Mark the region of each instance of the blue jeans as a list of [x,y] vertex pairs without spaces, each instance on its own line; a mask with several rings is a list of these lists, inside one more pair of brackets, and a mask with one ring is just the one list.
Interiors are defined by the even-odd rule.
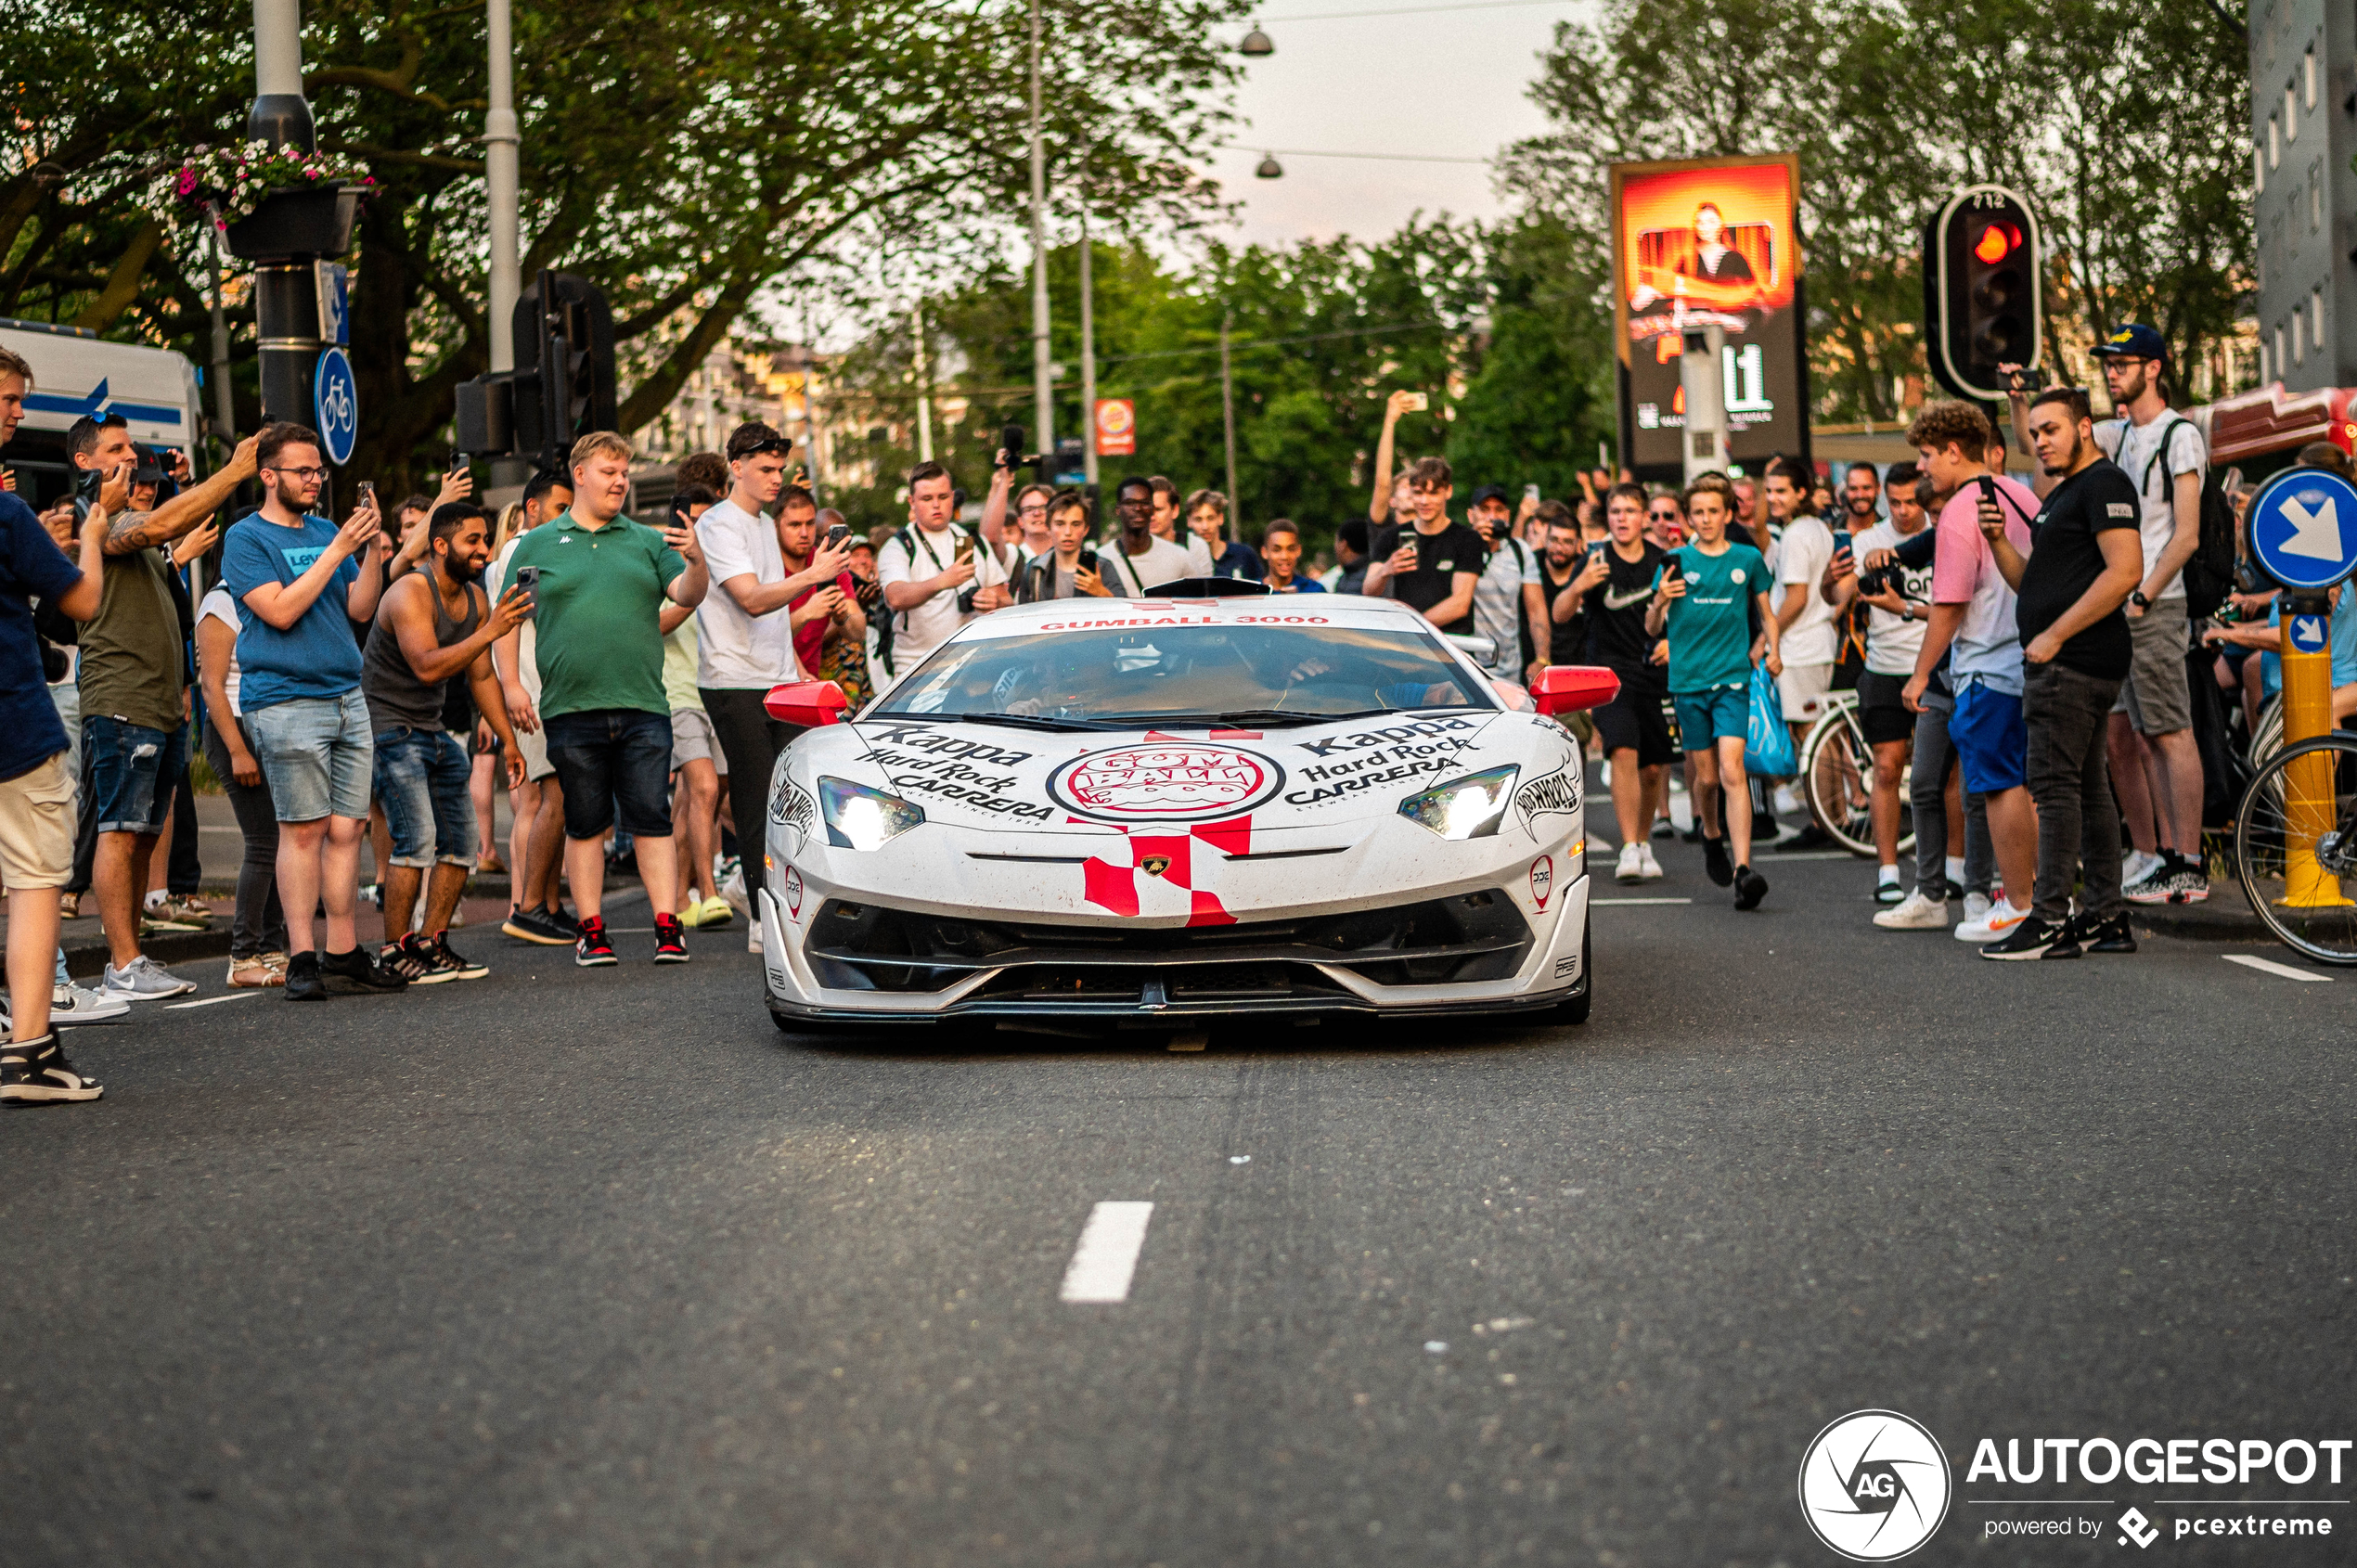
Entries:
[[83,720],[84,745],[90,756],[95,831],[160,835],[173,799],[173,790],[186,768],[186,728],[163,731],[106,715],[89,715]]
[[251,746],[264,775],[279,822],[305,824],[331,815],[366,820],[369,810],[373,746],[365,700],[357,688],[332,699],[296,699],[245,712],[241,717]]
[[[565,834],[573,841],[599,840],[619,816],[620,827],[634,837],[668,838],[672,832],[669,789],[672,728],[669,713],[633,710],[593,710],[543,717],[548,753],[563,791]],[[758,840],[749,853],[758,855]]]
[[401,726],[375,735],[373,773],[376,795],[386,815],[392,847],[389,865],[422,869],[439,863],[471,868],[474,863],[475,822],[470,792],[470,766],[464,745],[446,731],[425,731]]

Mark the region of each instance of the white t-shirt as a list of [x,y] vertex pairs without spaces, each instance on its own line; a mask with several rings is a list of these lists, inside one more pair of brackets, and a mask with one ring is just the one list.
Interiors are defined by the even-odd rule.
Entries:
[[[523,688],[536,710],[541,694],[541,681],[536,661],[536,627],[534,620],[526,619],[520,624],[517,649],[518,675]],[[495,585],[505,581],[512,556],[529,530],[520,532],[502,547],[485,576],[485,582]]]
[[1825,601],[1819,586],[1834,554],[1833,533],[1822,519],[1799,515],[1785,524],[1775,565],[1776,580],[1781,586],[1806,585],[1805,605],[1794,622],[1781,633],[1780,652],[1784,665],[1833,664],[1839,654],[1839,635],[1833,607]]
[[1523,674],[1520,631],[1524,585],[1541,584],[1538,556],[1518,541],[1508,538],[1492,550],[1475,584],[1473,610],[1474,631],[1493,643],[1493,655],[1485,667],[1489,675],[1519,682]]
[[[202,599],[198,618],[200,626],[207,619],[218,621],[228,626],[234,635],[242,628],[236,603],[225,586],[217,585]],[[239,672],[233,641],[224,682],[225,695],[232,715],[242,717],[238,703]]]
[[[1926,621],[1894,614],[1879,606],[1870,605],[1864,668],[1875,674],[1904,677],[1912,676],[1926,628]],[[1903,535],[1890,523],[1885,521],[1852,535],[1852,559],[1861,561],[1872,550],[1895,550],[1902,541],[1922,534]],[[1916,570],[1893,563],[1896,584],[1902,599],[1929,605],[1934,570],[1929,562]]]
[[[1100,548],[1102,579],[1114,595],[1142,596],[1148,589],[1185,578],[1209,575],[1208,553],[1204,551],[1200,564],[1191,557],[1190,552],[1168,541],[1150,536],[1152,545],[1144,556],[1131,557],[1124,552],[1117,537],[1110,544]],[[1200,539],[1194,541],[1197,550],[1203,550]]]
[[[958,601],[966,589],[944,589],[912,609],[895,613],[894,664],[903,675],[972,619],[973,613],[959,610]],[[960,543],[969,536],[966,530],[953,522],[936,534],[911,524],[903,531],[914,543],[914,552],[904,546],[897,532],[878,555],[878,582],[883,586],[930,580],[949,569],[955,563]],[[1007,577],[989,549],[976,539],[972,556],[977,570],[967,587],[981,587],[1006,583]]]
[[[2123,418],[2107,420],[2093,427],[2098,446],[2124,470],[2140,495],[2140,533],[2144,573],[2149,574],[2175,532],[2174,479],[2184,474],[2206,475],[2208,449],[2197,427],[2182,416],[2165,412],[2143,427]],[[2183,598],[2185,591],[2181,572],[2163,588],[2157,598]],[[2165,439],[2167,445],[2166,461],[2158,460]]]
[[751,574],[759,585],[776,585],[787,577],[774,521],[765,512],[755,517],[726,498],[702,514],[697,522],[698,540],[706,559],[710,588],[697,609],[699,686],[721,689],[762,689],[803,678],[792,647],[790,610],[784,606],[760,616],[750,615],[723,585],[730,578]]

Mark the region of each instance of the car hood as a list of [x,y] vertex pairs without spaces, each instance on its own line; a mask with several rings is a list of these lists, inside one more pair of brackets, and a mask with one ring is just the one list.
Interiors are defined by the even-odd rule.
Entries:
[[1065,734],[919,718],[873,718],[809,731],[795,739],[787,760],[788,790],[810,790],[822,774],[888,790],[923,808],[928,821],[979,831],[1098,835],[1167,829],[1209,839],[1225,828],[1260,835],[1290,829],[1332,827],[1395,815],[1403,797],[1467,774],[1511,764],[1520,770],[1514,808],[1527,828],[1535,815],[1577,814],[1579,795],[1575,742],[1562,727],[1533,713],[1500,712],[1410,713],[1269,730],[1177,728]]

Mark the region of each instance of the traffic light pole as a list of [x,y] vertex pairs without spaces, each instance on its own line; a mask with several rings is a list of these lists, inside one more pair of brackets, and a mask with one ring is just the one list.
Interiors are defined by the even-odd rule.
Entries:
[[1033,357],[1039,453],[1052,456],[1055,450],[1052,424],[1053,384],[1045,206],[1046,202],[1045,150],[1042,136],[1043,113],[1040,60],[1042,28],[1040,0],[1031,0],[1029,47],[1030,84],[1029,126],[1030,221],[1034,250],[1032,304]]
[[[264,421],[313,422],[313,381],[320,348],[316,255],[299,253],[274,256],[256,264],[255,284],[261,403]],[[312,152],[316,148],[316,126],[303,91],[299,0],[253,0],[256,93],[249,119],[248,138]]]

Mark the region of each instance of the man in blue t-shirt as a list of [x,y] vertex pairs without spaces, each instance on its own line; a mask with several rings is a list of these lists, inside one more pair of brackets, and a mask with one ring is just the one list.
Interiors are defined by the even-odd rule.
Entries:
[[[1693,808],[1703,826],[1707,872],[1718,886],[1733,885],[1736,908],[1756,909],[1767,893],[1767,880],[1750,867],[1752,813],[1744,759],[1753,668],[1763,659],[1771,676],[1782,673],[1778,622],[1769,597],[1769,573],[1759,549],[1727,540],[1731,514],[1723,490],[1700,484],[1686,495],[1694,541],[1669,553],[1647,612],[1646,630],[1655,636],[1667,632],[1669,654],[1669,688],[1687,757]],[[1732,851],[1717,833],[1721,796]]]
[[[265,498],[262,508],[229,530],[222,563],[222,580],[239,607],[241,628],[237,641],[240,715],[281,824],[277,883],[289,932],[288,1000],[324,1000],[329,978],[344,992],[400,990],[404,983],[360,947],[354,927],[358,853],[368,817],[373,755],[372,731],[360,688],[362,656],[351,625],[371,621],[383,585],[389,546],[372,499],[354,510],[341,526],[309,512],[328,472],[316,431],[277,422],[262,431],[256,454]],[[324,957],[315,948],[313,910],[326,909],[328,948]]]
[[[97,612],[102,596],[103,547],[112,512],[122,508],[128,492],[128,469],[113,474],[83,526],[79,565],[66,558],[30,507],[12,493],[0,492],[0,880],[9,895],[6,963],[11,1038],[0,1051],[0,1103],[11,1106],[96,1100],[102,1087],[74,1071],[62,1053],[49,1018],[60,919],[58,892],[71,877],[76,828],[75,780],[64,763],[69,743],[46,688],[31,600],[37,598],[76,621],[86,622]],[[0,346],[0,446],[9,442],[23,415],[32,372],[22,357]]]

